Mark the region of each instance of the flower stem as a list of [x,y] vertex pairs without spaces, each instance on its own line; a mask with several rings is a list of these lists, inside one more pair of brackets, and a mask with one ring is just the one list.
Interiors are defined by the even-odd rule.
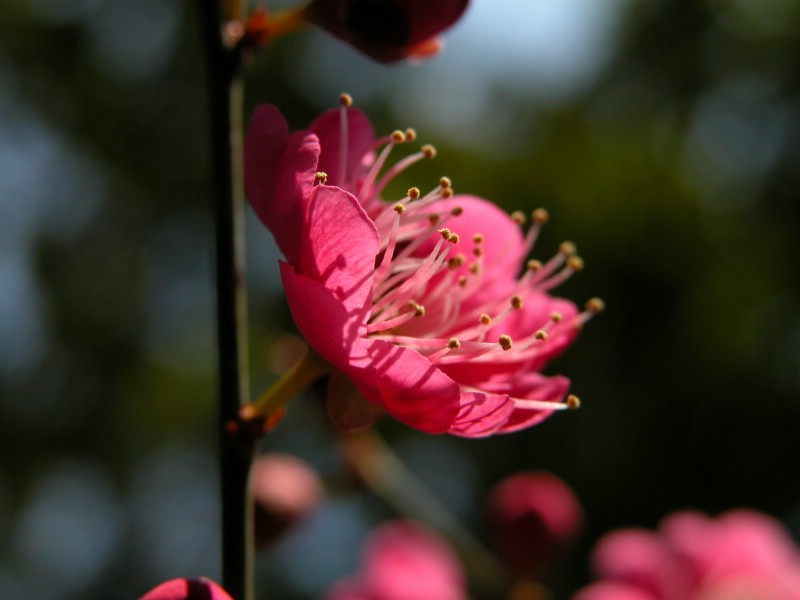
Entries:
[[472,534],[447,507],[442,504],[402,462],[372,427],[359,432],[342,434],[340,441],[347,462],[371,490],[399,513],[410,516],[426,524],[447,537],[459,553],[467,568],[474,585],[489,597],[506,597],[510,583],[508,573],[502,565]]
[[304,356],[286,373],[258,399],[252,403],[243,406],[240,413],[243,420],[262,419],[269,419],[277,413],[291,400],[318,378],[330,372],[331,366],[314,351],[309,348]]
[[252,510],[247,484],[250,467],[255,448],[255,439],[231,435],[229,424],[238,422],[238,413],[243,400],[248,397],[246,297],[244,266],[244,201],[241,180],[241,118],[242,83],[240,79],[238,52],[227,47],[223,37],[223,27],[228,18],[240,14],[239,1],[231,0],[225,2],[226,16],[222,14],[219,0],[201,0],[197,5],[206,55],[211,151],[212,184],[215,226],[218,378],[218,407],[222,536],[222,585],[236,600],[254,600],[253,571]]

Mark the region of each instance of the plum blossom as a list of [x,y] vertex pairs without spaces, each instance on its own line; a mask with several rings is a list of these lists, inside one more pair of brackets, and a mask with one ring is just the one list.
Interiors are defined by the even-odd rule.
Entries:
[[498,556],[512,575],[519,579],[539,576],[544,569],[552,564],[578,536],[583,524],[583,510],[575,494],[566,483],[552,473],[541,471],[519,472],[504,479],[493,488],[489,500],[489,514],[490,530]]
[[361,567],[359,573],[335,583],[327,593],[326,600],[465,600],[467,596],[465,578],[460,564],[449,547],[435,535],[419,525],[410,521],[392,521],[382,525],[372,532],[362,548]]
[[324,113],[306,129],[289,134],[287,123],[273,105],[258,106],[251,120],[245,144],[245,182],[252,208],[272,233],[285,258],[279,268],[293,320],[313,350],[326,361],[332,374],[328,388],[328,410],[338,425],[353,428],[366,425],[384,411],[403,422],[424,432],[476,437],[515,431],[537,424],[557,410],[577,406],[577,398],[567,395],[569,380],[562,375],[546,376],[540,372],[547,362],[567,348],[590,316],[602,308],[602,302],[594,298],[581,313],[572,302],[549,295],[551,290],[583,266],[573,244],[565,241],[556,255],[544,263],[526,259],[548,214],[540,209],[533,213],[533,225],[523,234],[521,215],[510,216],[488,201],[471,195],[454,194],[450,180],[444,176],[427,194],[411,187],[405,196],[388,203],[380,197],[392,179],[414,163],[436,154],[430,145],[390,165],[389,157],[397,147],[415,141],[414,130],[398,131],[376,139],[370,121],[344,97],[341,108]]
[[424,58],[437,53],[442,45],[437,35],[458,20],[468,6],[468,0],[312,0],[307,9],[308,19],[377,61],[390,62],[408,58]]
[[231,596],[217,584],[213,581],[205,578],[188,579],[182,578],[180,579],[175,579],[162,583],[142,596],[139,600],[232,600]]
[[691,511],[676,513],[666,518],[656,532],[639,529],[625,529],[612,532],[601,539],[594,551],[594,567],[601,580],[579,591],[573,600],[792,600],[800,598],[800,551],[780,524],[769,516],[750,510],[739,509],[727,512],[716,519]]

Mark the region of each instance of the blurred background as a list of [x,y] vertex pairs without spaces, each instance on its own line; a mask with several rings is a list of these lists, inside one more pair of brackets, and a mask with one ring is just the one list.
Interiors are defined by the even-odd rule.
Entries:
[[[690,506],[713,514],[742,505],[769,512],[800,532],[800,311],[800,85],[800,4],[792,0],[474,0],[465,18],[449,33],[444,54],[421,66],[380,67],[317,30],[283,38],[256,58],[248,71],[246,105],[275,102],[297,129],[348,91],[382,132],[412,126],[440,151],[435,161],[413,169],[407,182],[425,189],[447,174],[457,190],[483,195],[511,210],[546,206],[552,218],[534,252],[537,258],[549,258],[563,239],[575,240],[588,267],[557,291],[580,303],[598,294],[609,308],[548,371],[569,375],[584,407],[521,433],[475,441],[421,435],[387,419],[377,426],[417,475],[482,538],[487,490],[518,469],[548,469],[565,479],[579,494],[587,515],[585,535],[549,580],[555,599],[565,598],[591,576],[586,555],[597,538],[612,526],[654,526],[666,512]],[[214,408],[214,329],[208,148],[204,70],[194,3],[165,0],[17,0],[0,4],[0,594],[6,599],[134,598],[167,577],[219,575]],[[311,396],[295,401],[285,422],[264,441],[264,449],[292,453],[310,462],[329,483],[329,498],[315,515],[276,547],[258,555],[263,598],[316,599],[331,581],[356,569],[358,544],[367,529],[393,513],[348,478],[335,438],[317,401]],[[250,213],[248,239],[253,390],[258,393],[276,378],[277,360],[294,331],[277,277],[277,253],[269,235]]]

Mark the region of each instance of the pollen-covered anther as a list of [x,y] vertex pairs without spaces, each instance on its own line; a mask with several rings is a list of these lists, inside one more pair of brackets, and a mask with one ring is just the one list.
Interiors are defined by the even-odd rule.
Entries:
[[605,307],[605,304],[603,300],[597,297],[595,297],[586,302],[585,308],[590,312],[594,314],[597,314],[604,311]]
[[415,317],[421,317],[425,316],[426,312],[424,306],[412,300],[413,301],[409,301],[408,306],[412,308],[415,313]]
[[510,302],[512,308],[515,310],[519,310],[521,309],[523,305],[523,301],[521,297],[517,295],[513,295]]
[[539,260],[534,259],[527,262],[527,268],[529,272],[536,273],[542,269],[543,265]]
[[444,199],[451,198],[454,194],[453,189],[451,188],[443,188],[440,193],[442,198],[446,198]]
[[441,228],[443,229],[438,230],[438,232],[442,237],[444,240],[449,241],[451,238],[453,234],[450,230],[446,228]]
[[421,193],[419,188],[415,187],[410,187],[407,192],[407,196],[412,200],[415,200],[419,198]]
[[505,352],[511,349],[513,342],[512,338],[508,334],[504,334],[499,337],[498,343]]
[[470,273],[474,274],[472,275],[477,275],[480,271],[480,265],[477,263],[473,263],[469,268]]
[[463,288],[467,286],[468,281],[468,277],[464,276],[459,277],[457,284],[458,282],[459,287]]
[[485,326],[489,326],[491,324],[492,320],[490,315],[486,313],[482,313],[479,318],[480,323]]
[[406,211],[406,207],[400,202],[398,202],[394,204],[393,209],[396,213],[400,214],[404,214]]
[[405,142],[406,138],[404,132],[400,130],[394,130],[390,136],[393,143],[397,144],[401,144]]
[[550,219],[549,213],[546,209],[542,208],[538,208],[533,211],[531,215],[533,222],[541,225],[546,224]]
[[417,138],[417,131],[412,128],[407,128],[404,133],[406,143],[414,142]]
[[464,210],[462,206],[456,206],[451,210],[451,214],[454,216],[460,216],[463,214]]
[[578,396],[572,394],[567,396],[566,403],[567,407],[571,410],[576,410],[581,407],[581,402]]
[[550,316],[551,321],[555,322],[553,323],[558,323],[562,321],[563,320],[563,316],[561,313],[557,312],[552,312]]
[[439,184],[442,189],[448,189],[452,187],[452,182],[449,177],[443,176],[439,179]]
[[517,211],[512,212],[510,216],[513,221],[520,225],[524,225],[527,220],[526,215],[521,211],[517,210]]
[[440,219],[440,215],[437,213],[432,213],[428,216],[428,220],[431,225],[434,226],[438,223]]
[[353,105],[353,99],[351,95],[347,93],[341,93],[339,99],[340,105],[348,108]]
[[466,258],[463,254],[459,253],[453,257],[448,260],[448,267],[453,270],[463,265],[466,260]]
[[476,246],[473,250],[473,254],[477,257],[479,257],[483,256],[483,248],[480,246]]
[[575,256],[577,253],[577,248],[573,242],[569,241],[565,241],[560,244],[559,248],[559,252],[563,255],[567,257]]
[[458,349],[461,347],[461,343],[459,339],[455,337],[451,337],[448,342],[447,347],[450,349]]
[[479,233],[475,233],[473,236],[473,240],[476,244],[480,244],[484,242],[484,238],[483,234]]
[[574,271],[581,271],[584,267],[584,263],[583,259],[579,256],[571,256],[567,261],[567,266]]
[[450,237],[446,239],[452,244],[458,244],[460,241],[460,236],[456,233],[451,233]]
[[425,158],[431,159],[435,157],[437,152],[435,147],[430,144],[426,144],[421,147],[421,152]]
[[547,340],[548,336],[547,332],[543,330],[540,329],[535,332],[535,338],[538,340],[543,341]]
[[323,172],[320,171],[315,174],[314,183],[315,185],[326,184],[328,176],[327,173]]

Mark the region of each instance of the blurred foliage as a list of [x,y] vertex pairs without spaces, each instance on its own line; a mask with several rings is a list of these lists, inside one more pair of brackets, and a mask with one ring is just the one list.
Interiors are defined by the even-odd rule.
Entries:
[[[440,149],[436,162],[414,169],[405,183],[426,187],[447,173],[458,189],[493,199],[511,210],[546,206],[553,216],[534,252],[545,259],[567,238],[577,242],[588,268],[558,290],[573,299],[602,295],[609,310],[589,325],[577,344],[550,369],[569,375],[585,406],[523,433],[477,441],[425,437],[389,421],[379,424],[414,470],[480,535],[486,490],[516,469],[546,468],[563,477],[578,491],[589,517],[585,539],[551,580],[556,598],[564,598],[587,578],[587,550],[604,530],[626,524],[654,525],[666,512],[690,506],[713,513],[740,505],[766,510],[800,531],[800,277],[794,263],[800,253],[800,4],[789,0],[642,0],[616,3],[620,14],[608,59],[569,92],[548,96],[533,78],[504,77],[501,56],[495,78],[477,81],[482,98],[459,96],[462,81],[481,77],[467,68],[437,73],[434,65],[380,68],[312,31],[278,41],[249,66],[246,103],[275,102],[297,129],[337,99],[328,81],[373,82],[360,102],[382,132],[401,126],[420,105],[420,135]],[[214,382],[212,258],[204,72],[193,4],[154,0],[20,0],[0,5],[0,429],[0,595],[9,598],[133,598],[167,576],[218,575],[213,408]],[[366,528],[391,513],[377,500],[352,488],[318,401],[301,397],[264,447],[301,454],[328,479],[332,500],[295,536],[259,560],[267,598],[313,598],[333,579],[353,568],[358,540]],[[274,365],[293,329],[276,276],[277,252],[251,214],[249,245],[254,390],[275,379]],[[446,134],[423,123],[469,107],[471,123]],[[505,35],[500,26],[488,29],[477,53],[491,58],[491,38]],[[496,11],[513,20],[513,3]]]

